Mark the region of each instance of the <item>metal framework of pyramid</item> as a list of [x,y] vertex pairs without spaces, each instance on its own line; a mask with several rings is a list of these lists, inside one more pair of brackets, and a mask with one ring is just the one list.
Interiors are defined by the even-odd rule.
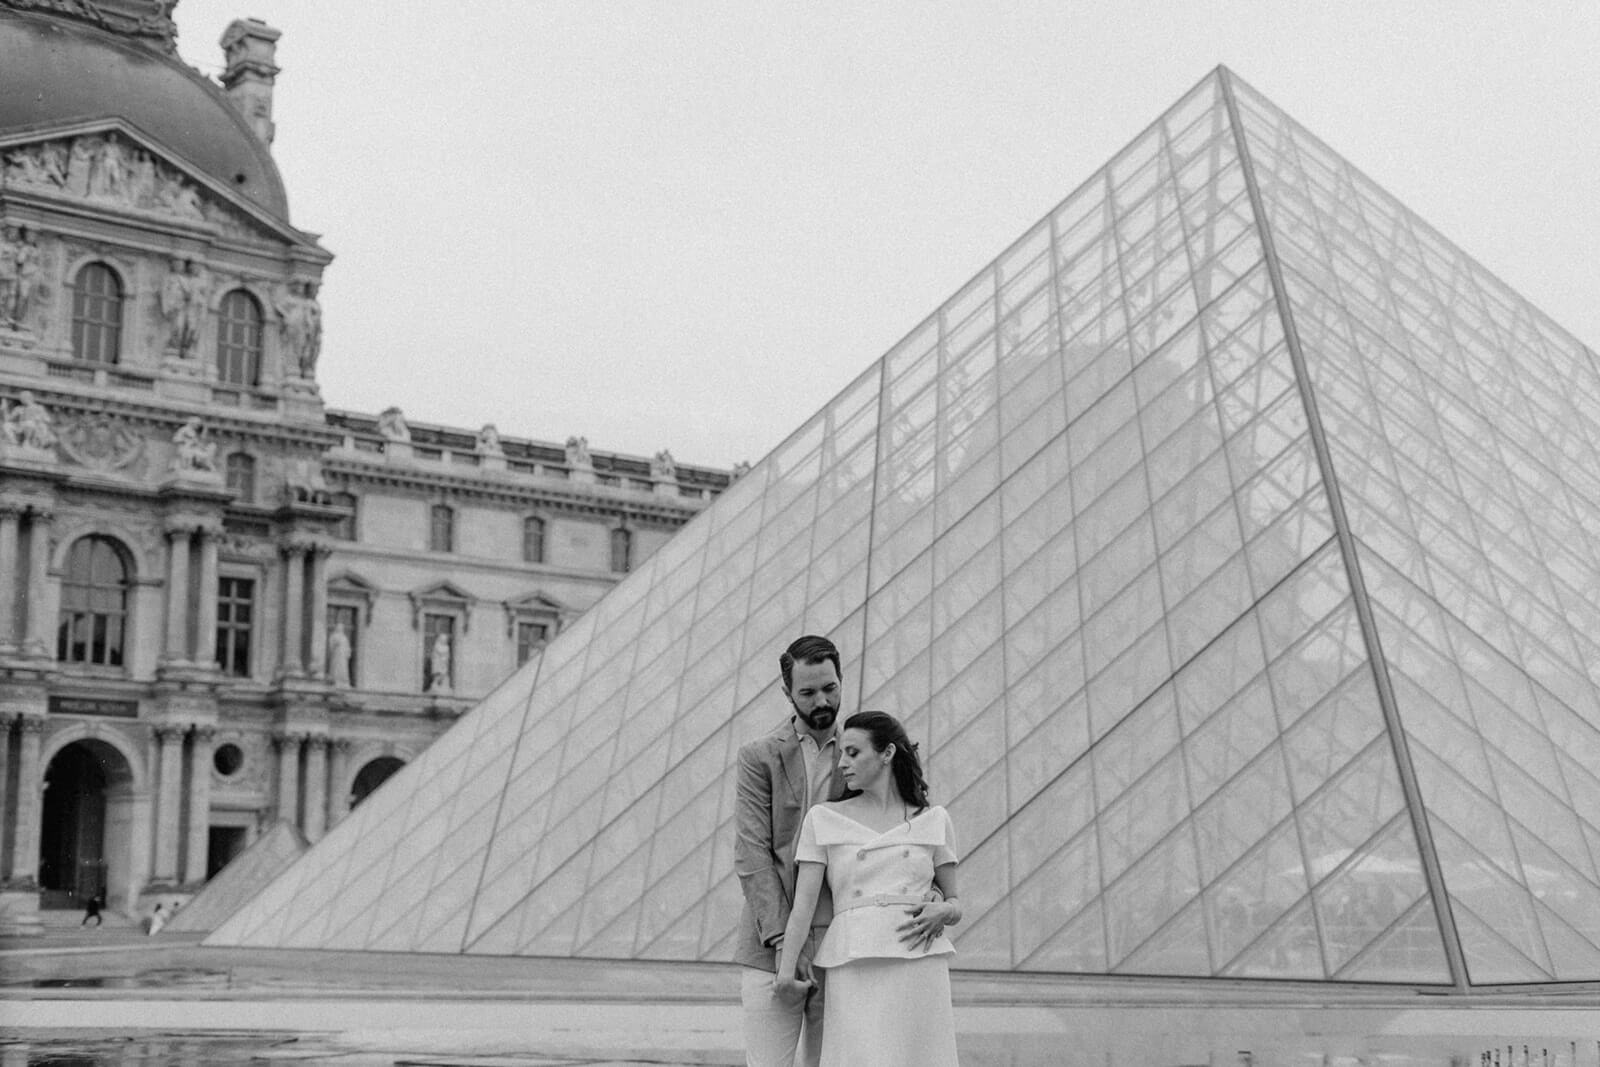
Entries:
[[829,633],[846,652],[847,706],[885,708],[907,719],[964,846],[958,966],[974,969],[1485,986],[1600,979],[1600,361],[1588,350],[1225,69],[1218,69],[723,495],[716,503],[212,935],[211,944],[689,960],[727,958],[740,900],[732,866],[733,753],[785,716],[775,658],[798,633]]

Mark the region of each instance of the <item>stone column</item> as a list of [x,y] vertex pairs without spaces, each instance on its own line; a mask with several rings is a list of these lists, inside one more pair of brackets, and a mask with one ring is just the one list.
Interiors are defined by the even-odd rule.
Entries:
[[349,792],[347,782],[350,758],[354,745],[349,738],[330,739],[330,762],[328,812],[328,824],[330,828],[338,824],[348,812]]
[[197,596],[196,651],[195,660],[203,669],[214,670],[217,664],[216,645],[218,582],[218,539],[220,530],[205,526],[199,531],[200,545],[200,563]]
[[157,803],[154,824],[156,847],[152,882],[160,886],[177,884],[181,817],[182,744],[185,726],[163,722],[152,729],[159,742],[159,774]]
[[305,780],[305,814],[303,830],[308,841],[314,843],[324,835],[327,824],[327,757],[328,737],[319,735],[308,738]]
[[186,528],[168,528],[166,532],[169,554],[168,565],[166,619],[166,639],[163,659],[179,663],[188,659],[187,621],[189,596],[189,560],[191,531]]
[[[4,841],[5,825],[13,808],[9,798],[9,771],[12,727],[17,718],[13,715],[0,714],[0,841]],[[4,884],[9,867],[10,856],[0,856],[0,884]]]
[[52,516],[49,512],[30,508],[29,537],[29,569],[27,591],[27,612],[24,644],[28,651],[44,655],[48,649],[45,636],[50,628],[44,616],[49,562],[49,534]]
[[197,725],[192,732],[189,763],[188,834],[182,882],[187,885],[198,885],[206,879],[207,872],[212,746],[215,730],[211,725]]
[[300,746],[305,734],[287,733],[274,737],[274,745],[277,749],[279,762],[278,771],[277,818],[298,826],[298,788]]
[[327,678],[326,650],[327,642],[327,601],[326,578],[327,561],[332,550],[320,544],[310,547],[310,673],[317,678]]
[[43,781],[40,763],[41,743],[45,720],[43,716],[23,715],[19,717],[19,753],[16,789],[16,817],[10,878],[10,884],[31,888],[37,885],[37,876]]
[[303,644],[304,588],[304,560],[306,545],[292,542],[282,546],[285,576],[282,669],[285,676],[297,676],[303,673],[302,648]]
[[18,549],[21,512],[15,505],[0,504],[0,647],[9,646],[16,644],[16,606],[22,599],[17,580]]

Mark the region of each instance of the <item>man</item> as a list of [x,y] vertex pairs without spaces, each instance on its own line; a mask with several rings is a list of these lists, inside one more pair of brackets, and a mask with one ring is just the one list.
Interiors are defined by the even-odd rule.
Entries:
[[812,943],[801,955],[800,974],[818,983],[813,994],[793,1003],[776,997],[772,988],[777,956],[787,922],[794,892],[794,844],[805,813],[813,803],[840,798],[846,790],[836,775],[839,754],[837,735],[841,697],[840,658],[837,648],[826,638],[808,635],[795,640],[780,657],[783,688],[794,713],[771,733],[743,746],[738,753],[735,864],[745,900],[733,959],[743,965],[741,993],[747,1061],[753,1067],[792,1067],[803,1035],[802,1063],[815,1066],[820,1058],[823,1014],[822,972],[811,973],[811,952],[832,915],[831,898],[825,885],[814,918]]

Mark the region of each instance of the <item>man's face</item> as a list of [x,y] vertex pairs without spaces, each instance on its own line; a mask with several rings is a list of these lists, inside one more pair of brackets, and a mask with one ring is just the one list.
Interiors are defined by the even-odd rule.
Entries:
[[815,664],[795,663],[791,672],[791,685],[788,696],[798,715],[811,731],[820,734],[832,729],[838,714],[841,697],[838,672],[831,661],[825,660]]

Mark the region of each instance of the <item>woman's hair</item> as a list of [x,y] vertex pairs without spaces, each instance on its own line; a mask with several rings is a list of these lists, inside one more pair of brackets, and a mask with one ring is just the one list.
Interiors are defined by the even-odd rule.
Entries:
[[905,803],[919,810],[928,807],[928,792],[916,746],[910,739],[902,723],[893,716],[881,711],[863,711],[852,715],[843,724],[843,730],[857,729],[868,734],[874,751],[881,752],[891,744],[896,747],[890,768],[899,794]]

